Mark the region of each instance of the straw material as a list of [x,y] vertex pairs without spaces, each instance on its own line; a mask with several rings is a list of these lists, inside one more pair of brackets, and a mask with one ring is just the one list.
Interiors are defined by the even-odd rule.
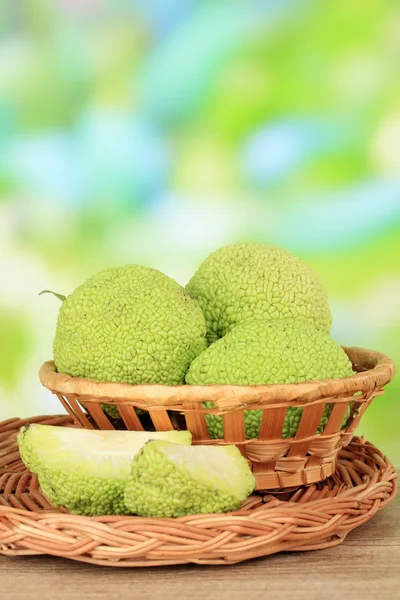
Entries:
[[[246,386],[219,385],[195,386],[132,385],[119,383],[104,383],[82,378],[73,378],[57,373],[53,362],[44,363],[40,371],[41,382],[55,394],[78,426],[88,428],[112,429],[121,425],[107,416],[101,407],[101,403],[117,406],[126,429],[140,430],[144,427],[134,408],[148,411],[150,427],[159,431],[172,429],[177,426],[191,430],[194,443],[211,444],[236,444],[249,461],[257,481],[257,489],[267,490],[308,484],[323,480],[335,472],[338,450],[349,443],[362,416],[374,397],[383,393],[382,387],[390,381],[394,373],[394,366],[390,359],[379,353],[358,348],[345,348],[354,366],[354,376],[339,380],[316,381],[297,384]],[[281,434],[286,411],[289,406],[304,407],[303,413],[295,438],[282,439]],[[259,438],[250,440],[245,440],[244,413],[248,409],[261,409],[263,413]],[[205,413],[222,415],[224,429],[224,440],[210,439],[205,418]],[[333,409],[323,433],[315,434],[326,403],[333,403]],[[345,428],[339,429],[351,401],[351,412]],[[214,402],[215,408],[204,408],[203,402]]]
[[[104,383],[82,378],[73,378],[56,372],[54,362],[45,362],[40,371],[40,379],[43,385],[54,393],[79,427],[107,429],[119,428],[121,424],[109,418],[101,408],[101,404],[109,404],[118,407],[124,427],[131,430],[141,430],[145,428],[134,408],[148,411],[150,427],[160,431],[178,427],[191,430],[194,443],[209,444],[236,444],[248,461],[256,478],[258,491],[304,485],[320,481],[335,473],[338,451],[350,442],[362,416],[374,397],[383,394],[382,389],[394,376],[394,364],[389,358],[377,352],[360,348],[344,348],[353,364],[355,375],[339,380],[334,379],[294,384],[245,386],[219,385],[197,386],[132,385],[121,383]],[[287,407],[305,407],[295,438],[282,439],[281,434]],[[244,409],[261,409],[263,413],[259,437],[251,440],[245,440]],[[222,415],[224,430],[224,440],[210,439],[205,418],[206,414]],[[321,416],[327,403],[333,403],[332,412],[322,434],[316,433]],[[351,411],[345,427],[341,429],[341,425],[350,403]],[[215,408],[204,408],[203,402],[214,402]]]
[[176,519],[168,519],[119,516],[85,517],[71,515],[62,510],[56,510],[41,493],[36,476],[27,471],[20,460],[16,440],[20,427],[27,422],[39,422],[53,425],[72,426],[70,416],[40,417],[23,420],[16,419],[0,423],[0,554],[11,556],[47,554],[100,565],[124,567],[169,565],[189,563],[224,565],[285,551],[298,551],[322,549],[340,544],[349,532],[367,521],[395,497],[397,476],[389,460],[373,445],[356,436],[340,453],[336,473],[321,483],[266,495],[254,493],[239,511],[226,514],[195,515]]

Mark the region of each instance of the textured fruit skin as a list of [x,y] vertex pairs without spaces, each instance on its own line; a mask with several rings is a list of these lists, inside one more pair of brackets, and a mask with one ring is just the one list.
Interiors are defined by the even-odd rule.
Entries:
[[[197,357],[191,365],[186,377],[187,384],[204,385],[216,384],[253,385],[293,383],[331,378],[344,378],[353,374],[351,363],[343,349],[323,332],[316,330],[310,323],[286,319],[268,321],[252,318],[238,325],[224,337],[214,343]],[[287,409],[282,435],[285,438],[295,436],[303,409],[298,407],[292,407]],[[245,410],[245,432],[248,439],[258,437],[262,415],[262,410]],[[205,415],[211,438],[223,438],[222,418],[217,415]],[[318,428],[318,432],[322,431],[332,410],[332,404],[327,404]]]
[[234,461],[240,472],[240,477],[235,473],[235,486],[237,491],[240,483],[240,493],[230,493],[218,486],[219,482],[207,473],[207,465],[204,461],[200,466],[194,477],[189,473],[185,463],[190,460],[190,452],[195,452],[198,447],[185,447],[189,455],[177,463],[169,459],[163,452],[163,446],[172,444],[162,441],[149,441],[136,456],[133,463],[131,475],[125,489],[125,503],[130,512],[140,516],[157,517],[178,517],[191,514],[218,513],[226,512],[238,509],[255,488],[255,480],[246,461],[237,448],[233,446],[217,447],[212,448],[212,461],[214,465],[218,462],[218,458],[228,454]]
[[207,324],[207,337],[210,343],[222,337],[236,325],[250,317],[258,316],[270,319],[290,318],[309,321],[319,330],[330,333],[332,318],[325,289],[318,275],[304,262],[287,251],[277,247],[254,244],[238,244],[221,248],[209,255],[186,286],[187,290],[199,303],[205,315]]
[[[71,449],[62,445],[66,438],[57,439],[57,430],[67,431],[63,428],[38,425],[23,426],[18,435],[19,452],[24,463],[37,476],[42,490],[55,507],[64,507],[72,514],[91,516],[114,514],[115,515],[130,514],[123,500],[126,483],[129,476],[134,455],[148,439],[155,435],[161,438],[169,438],[179,443],[191,444],[191,436],[189,432],[164,432],[150,433],[146,436],[141,435],[140,440],[147,439],[139,442],[139,447],[134,451],[127,447],[125,456],[118,462],[112,462],[112,452],[93,468],[90,458],[86,458],[85,451],[90,451],[90,434],[96,432],[82,430],[85,434],[80,452],[82,456],[80,461],[71,456]],[[135,437],[138,432],[118,432],[101,432],[106,436],[111,433],[114,439],[122,433],[125,441],[127,434]],[[75,439],[71,443],[81,443]]]
[[[99,403],[100,408],[110,417],[113,419],[121,419],[121,416],[117,407],[111,404]],[[135,408],[135,412],[139,415],[146,413],[144,410]],[[86,404],[82,403],[81,403],[84,408]]]
[[[109,416],[114,419],[119,419],[122,417],[121,416],[117,407],[113,405],[108,405],[104,403],[100,403],[100,408]],[[85,406],[83,402],[82,404],[84,406]]]
[[[83,479],[77,475],[72,475],[61,471],[49,469],[42,472],[39,479],[41,488],[45,496],[50,499],[56,508],[61,507],[65,507],[69,513],[86,516],[119,515],[129,514],[123,500],[123,496],[126,482],[125,480],[119,480],[107,481],[100,478],[87,478]],[[56,494],[54,491],[54,482],[56,482]]]
[[34,446],[31,442],[28,427],[23,427],[18,436],[19,451],[24,464],[34,473],[38,475],[39,482],[43,492],[56,508],[64,506],[70,513],[91,516],[110,514],[127,514],[127,510],[123,500],[123,495],[126,482],[124,479],[107,480],[100,477],[90,477],[60,469],[49,467],[38,459]]
[[60,309],[54,343],[54,359],[57,371],[72,376],[80,376],[99,381],[127,382],[131,384],[154,383],[170,385],[182,384],[190,362],[206,347],[206,328],[203,314],[199,306],[177,282],[156,270],[135,265],[129,265],[124,267],[105,270],[90,278],[65,299]]

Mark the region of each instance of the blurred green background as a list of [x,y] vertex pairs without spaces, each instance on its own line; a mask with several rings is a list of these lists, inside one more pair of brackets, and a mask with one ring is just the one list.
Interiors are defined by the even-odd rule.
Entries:
[[[39,291],[50,288],[66,295],[89,275],[105,267],[134,262],[156,267],[185,284],[201,260],[212,250],[227,243],[250,241],[281,245],[307,260],[320,274],[328,287],[334,316],[333,337],[343,344],[369,347],[387,353],[400,364],[400,12],[398,3],[379,0],[296,1],[104,0],[3,0],[0,22],[0,419],[61,411],[57,400],[38,383],[38,366],[52,356],[52,342],[59,303],[53,296],[38,296]],[[368,411],[359,430],[399,463],[398,424],[400,413],[400,385],[398,377]]]

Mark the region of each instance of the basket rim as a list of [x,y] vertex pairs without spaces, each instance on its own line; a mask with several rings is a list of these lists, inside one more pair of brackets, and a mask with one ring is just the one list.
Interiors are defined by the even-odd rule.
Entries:
[[389,357],[379,352],[363,348],[342,346],[353,364],[359,366],[363,371],[342,379],[329,379],[295,383],[256,385],[251,386],[231,385],[183,385],[171,386],[156,384],[143,384],[133,385],[128,383],[108,382],[100,382],[82,377],[74,377],[57,373],[54,361],[47,361],[40,367],[39,376],[42,385],[54,393],[69,396],[79,396],[88,400],[107,399],[146,402],[150,405],[166,405],[184,401],[196,403],[211,401],[219,403],[225,399],[239,399],[246,402],[288,401],[298,399],[309,401],[321,398],[367,391],[384,386],[391,381],[395,372],[394,363]]

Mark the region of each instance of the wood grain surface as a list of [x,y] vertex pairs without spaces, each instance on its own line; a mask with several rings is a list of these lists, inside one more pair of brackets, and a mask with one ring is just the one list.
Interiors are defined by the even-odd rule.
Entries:
[[228,567],[213,567],[193,566],[140,569],[121,569],[91,566],[71,561],[49,557],[8,558],[0,556],[0,600],[115,600],[119,599],[152,600],[209,600],[214,597],[220,600],[259,600],[269,598],[276,600],[400,600],[400,493],[392,504],[377,514],[373,519],[350,534],[342,545],[322,551],[280,554]]

